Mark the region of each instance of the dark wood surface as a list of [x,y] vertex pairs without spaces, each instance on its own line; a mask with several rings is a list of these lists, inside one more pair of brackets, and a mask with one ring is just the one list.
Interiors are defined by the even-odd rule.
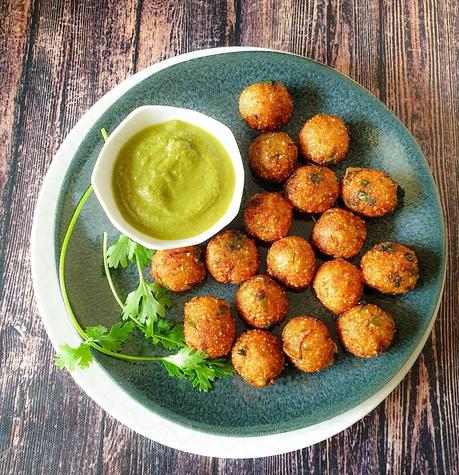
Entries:
[[[124,0],[0,0],[0,453],[0,474],[13,474],[268,473],[459,473],[459,304],[458,271],[459,43],[459,2],[455,0],[280,0],[194,0]],[[222,460],[195,456],[169,449],[132,432],[107,415],[77,387],[68,373],[57,370],[52,363],[54,352],[37,313],[30,276],[29,239],[34,205],[46,170],[63,139],[84,112],[115,85],[138,70],[179,53],[223,45],[251,45],[281,49],[317,59],[345,73],[370,90],[392,109],[413,133],[425,154],[439,188],[449,228],[449,269],[443,301],[435,327],[419,359],[397,389],[367,417],[339,435],[307,449],[280,456],[251,460]]]

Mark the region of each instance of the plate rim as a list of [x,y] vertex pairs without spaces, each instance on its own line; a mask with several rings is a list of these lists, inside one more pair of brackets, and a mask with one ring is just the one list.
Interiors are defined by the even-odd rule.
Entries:
[[[189,428],[165,418],[148,409],[128,395],[121,387],[116,384],[97,361],[88,369],[75,371],[70,374],[83,391],[110,415],[131,429],[161,444],[180,450],[199,455],[226,458],[250,458],[276,455],[307,447],[324,440],[346,429],[365,416],[384,400],[398,385],[418,358],[432,330],[442,299],[445,282],[448,249],[446,245],[447,228],[437,186],[433,179],[443,222],[444,238],[443,274],[435,308],[428,326],[415,349],[403,366],[388,382],[367,400],[338,416],[305,428],[274,434],[258,436],[240,436],[218,435]],[[31,237],[31,261],[33,286],[39,314],[54,348],[64,341],[77,345],[80,339],[69,318],[56,317],[56,315],[67,315],[63,304],[58,281],[54,250],[54,214],[49,212],[57,203],[61,184],[82,138],[113,102],[134,86],[148,77],[173,65],[201,57],[241,51],[266,51],[297,56],[320,64],[340,74],[377,99],[395,117],[394,113],[373,94],[351,78],[322,63],[293,53],[267,48],[232,46],[200,50],[176,56],[152,65],[125,79],[99,99],[78,121],[66,137],[52,160],[42,184],[34,212]],[[430,168],[417,143],[413,138],[430,173]],[[408,134],[412,136],[406,126],[397,118]]]

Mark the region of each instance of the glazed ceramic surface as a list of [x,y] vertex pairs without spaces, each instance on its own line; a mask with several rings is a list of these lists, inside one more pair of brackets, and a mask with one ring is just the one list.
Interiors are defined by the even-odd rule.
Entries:
[[[353,81],[325,66],[298,56],[270,51],[232,49],[193,54],[151,74],[144,73],[134,86],[118,90],[116,99],[106,100],[98,115],[86,119],[85,136],[72,138],[71,155],[53,183],[45,184],[55,192],[47,197],[54,217],[46,223],[47,230],[54,229],[53,248],[54,267],[49,272],[57,273],[57,261],[63,235],[76,204],[88,186],[94,164],[103,145],[100,129],[114,130],[132,110],[142,105],[157,104],[188,108],[204,113],[226,124],[234,133],[244,161],[246,176],[243,205],[253,193],[266,190],[281,190],[281,186],[267,185],[254,178],[247,165],[248,144],[258,135],[240,119],[237,104],[239,95],[244,87],[256,81],[275,80],[285,82],[294,100],[294,114],[284,130],[296,140],[303,121],[320,112],[338,114],[344,119],[351,133],[351,142],[348,157],[335,169],[340,177],[348,166],[372,167],[386,171],[403,189],[404,195],[397,210],[387,217],[367,221],[367,237],[363,251],[352,261],[358,265],[362,253],[383,240],[399,241],[415,250],[420,260],[420,278],[416,289],[404,296],[384,296],[366,288],[365,299],[392,313],[396,321],[397,335],[388,351],[377,358],[359,359],[343,351],[336,336],[335,319],[318,301],[310,288],[300,293],[289,292],[288,318],[299,315],[315,315],[327,325],[339,348],[335,364],[321,373],[305,374],[288,367],[276,384],[260,389],[252,388],[237,376],[216,382],[214,391],[200,394],[186,382],[169,377],[162,366],[154,363],[130,363],[96,354],[98,365],[76,375],[76,379],[91,396],[116,417],[146,435],[177,448],[210,455],[248,457],[277,453],[307,445],[329,436],[357,420],[382,400],[402,378],[420,352],[434,320],[443,285],[445,262],[445,230],[437,192],[426,162],[409,132],[384,105]],[[119,319],[119,309],[112,297],[102,270],[102,232],[107,231],[112,242],[117,235],[93,194],[85,205],[70,243],[66,268],[69,297],[81,325],[110,324]],[[234,296],[237,286],[216,284],[209,276],[200,288],[181,294],[173,294],[174,306],[168,311],[171,318],[181,321],[183,303],[195,295],[212,294],[229,300],[235,313]],[[64,343],[70,332],[67,321],[59,333],[52,328],[58,319],[68,319],[59,301],[59,312],[43,319],[54,343]],[[290,234],[309,238],[313,222],[311,216],[297,214]],[[137,284],[134,272],[114,272],[115,284],[123,296]],[[42,313],[47,313],[43,287],[37,276],[40,267],[39,244],[34,243],[34,278]],[[157,353],[137,334],[128,345],[129,352]],[[135,422],[139,416],[162,424],[183,437],[158,433],[162,426],[147,428]],[[103,376],[104,392],[93,388],[95,372]],[[208,449],[188,440],[195,433],[197,441],[210,440]],[[227,228],[243,229],[240,214]],[[36,214],[33,240],[38,240],[40,213]],[[124,399],[136,413],[130,418],[121,404]],[[259,246],[262,256],[263,270],[267,247]],[[238,318],[239,333],[246,328]],[[54,299],[59,300],[53,280]],[[273,332],[280,335],[283,324]],[[257,440],[266,447],[255,448]],[[111,388],[116,396],[107,396]]]

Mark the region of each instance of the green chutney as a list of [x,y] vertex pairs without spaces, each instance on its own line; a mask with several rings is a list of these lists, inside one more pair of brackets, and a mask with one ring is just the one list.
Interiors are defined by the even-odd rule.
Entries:
[[154,238],[166,240],[189,238],[203,232],[212,226],[227,211],[235,189],[235,172],[230,157],[220,142],[213,136],[195,125],[182,121],[175,120],[145,128],[129,139],[120,150],[114,165],[112,182],[116,202],[123,217],[136,229]]

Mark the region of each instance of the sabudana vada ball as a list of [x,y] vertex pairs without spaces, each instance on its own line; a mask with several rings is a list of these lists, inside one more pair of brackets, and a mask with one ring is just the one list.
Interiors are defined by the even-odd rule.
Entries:
[[404,294],[411,290],[415,287],[419,274],[418,260],[415,252],[403,245],[395,242],[384,242],[375,246],[363,255],[361,262],[361,266],[363,278],[365,284],[383,293],[390,294]]
[[338,258],[338,257],[349,258],[354,256],[359,253],[364,243],[366,236],[366,226],[364,220],[349,211],[337,208],[331,208],[323,213],[314,226],[312,232],[311,241],[314,246],[323,253]]
[[306,288],[311,282],[314,275],[315,267],[315,254],[310,244],[304,239],[298,236],[288,236],[273,243],[267,254],[267,273],[287,287],[293,289],[298,290]]
[[186,344],[191,348],[205,352],[211,358],[217,358],[225,355],[230,352],[236,333],[236,324],[229,305],[225,300],[212,296],[200,296],[194,298],[185,304],[184,309],[184,334]]
[[341,315],[337,321],[337,329],[340,340],[345,350],[359,357],[372,357],[381,354],[388,348],[392,341],[395,334],[395,323],[392,317],[378,306],[371,304],[363,304],[354,307]]
[[246,280],[257,273],[259,266],[259,255],[254,241],[241,232],[236,230],[227,230],[215,236],[208,244],[206,251],[206,263],[208,271],[217,282],[224,283],[238,284]]
[[323,263],[318,269],[313,282],[313,287],[319,300],[327,309],[336,314],[343,313],[356,305],[361,300],[363,292],[363,283],[360,270],[346,260],[340,258]]
[[241,376],[245,380],[252,385],[258,387],[262,387],[274,382],[283,370],[285,365],[283,352],[281,343],[275,335],[263,330],[254,329],[244,332],[237,340],[232,350],[232,363],[235,369]]
[[155,253],[151,261],[151,275],[154,280],[166,288],[172,291],[177,292],[185,291],[203,282],[206,274],[206,271],[202,257],[202,248],[198,245],[174,249],[160,250]]
[[272,131],[286,124],[290,118],[293,110],[293,101],[285,85],[280,82],[270,81],[252,84],[244,89],[239,98],[239,110],[241,115],[244,120],[251,128],[263,131]]
[[336,344],[330,335],[327,328],[322,322],[315,318],[310,316],[300,316],[291,319],[284,328],[282,333],[283,349],[293,364],[300,370],[304,372],[317,372],[333,364],[335,354],[337,350]]
[[299,136],[300,150],[306,159],[320,165],[326,165],[335,164],[343,160],[348,150],[350,137],[347,129],[342,119],[336,115],[318,114],[307,121],[301,130]]
[[278,193],[272,192],[265,192],[263,193],[258,193],[252,196],[249,201],[244,212],[244,223],[248,234],[262,241],[271,242],[281,238],[287,235],[292,224],[293,216],[292,206],[288,199]]
[[320,213],[332,207],[339,195],[339,183],[335,173],[328,168],[319,166],[308,165],[297,168],[293,174],[288,179],[285,184],[285,194],[296,209],[302,212],[313,213]]
[[237,291],[235,300],[237,310],[246,323],[253,327],[257,328],[266,329],[281,322],[286,316],[288,305],[288,301],[287,296],[283,288],[270,277],[265,275],[257,275],[245,281]]
[[383,172],[379,170],[360,168],[348,168],[341,182],[341,194],[346,207],[358,214],[368,217],[379,217],[387,214],[393,211],[397,205],[397,184]]
[[257,176],[264,180],[279,183],[283,181],[289,177],[293,171],[297,160],[297,147],[289,135],[283,132],[267,132],[258,136],[251,144],[249,148],[249,163],[252,170]]

